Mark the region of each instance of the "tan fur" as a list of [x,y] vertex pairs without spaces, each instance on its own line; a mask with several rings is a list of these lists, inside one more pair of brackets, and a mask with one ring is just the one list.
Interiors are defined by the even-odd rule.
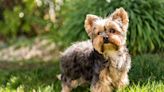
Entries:
[[[77,60],[82,59],[84,61],[90,61],[83,59],[86,58],[82,56],[83,55],[89,55],[88,52],[93,52],[91,51],[99,52],[97,53],[101,55],[96,57],[94,57],[95,59],[99,58],[101,59],[102,62],[105,61],[103,64],[106,64],[103,66],[102,64],[102,67],[100,62],[100,65],[94,66],[98,69],[97,71],[93,69],[93,75],[94,73],[96,74],[92,77],[98,78],[97,80],[92,79],[91,82],[91,92],[111,92],[116,88],[123,88],[127,85],[129,84],[128,77],[128,72],[130,68],[131,64],[130,66],[131,61],[130,56],[126,47],[126,37],[129,19],[128,20],[128,15],[126,11],[122,8],[119,8],[114,11],[109,17],[105,18],[104,19],[95,15],[88,14],[86,17],[85,24],[85,29],[89,36],[92,40],[91,42],[83,42],[73,45],[69,48],[62,54],[65,56],[69,53],[74,53],[75,55],[81,55],[81,56],[81,57],[80,58],[76,58]],[[87,82],[84,79],[80,78],[75,80],[71,80],[68,84],[70,84],[69,88],[65,83],[62,83],[62,92],[69,92],[73,89],[71,88],[75,88],[78,86]],[[67,57],[67,58],[72,60],[71,56],[68,55],[70,57]],[[102,56],[104,60],[102,60],[101,57]],[[94,62],[92,63],[94,67],[93,63],[98,64]],[[71,67],[71,69],[75,69],[73,68]],[[90,72],[86,74],[88,75]],[[86,47],[89,46],[90,48]],[[70,54],[73,56],[75,56],[74,55]],[[91,61],[95,60],[93,59]],[[82,64],[81,61],[80,64]],[[84,68],[83,71],[85,70]]]
[[[103,26],[108,30],[112,29],[117,30],[115,34],[109,34],[107,33],[111,43],[107,44],[102,44],[102,37],[98,36],[95,36],[94,40],[93,38],[93,45],[94,47],[98,52],[103,54],[106,59],[111,59],[117,57],[118,49],[122,50],[121,46],[122,47],[125,43],[126,39],[126,35],[129,19],[128,21],[128,16],[126,11],[122,8],[118,8],[120,9],[115,9],[117,10],[113,13],[111,15],[105,22],[106,22],[105,25],[97,25],[95,22],[95,30],[90,30],[92,31],[94,31],[90,33],[97,35],[98,32],[102,32],[102,30],[104,30],[102,26]],[[116,68],[117,64],[117,62],[111,62],[111,63],[108,69],[106,69],[102,70],[99,76],[100,79],[99,80],[96,84],[95,86],[92,86],[91,91],[96,92],[111,92],[114,86],[116,88],[121,88],[125,87],[128,83],[128,74],[127,76],[128,70],[121,70],[121,71]],[[93,24],[92,26],[94,26]]]
[[62,83],[62,91],[60,92],[71,92],[72,89],[77,87],[77,86],[81,85],[85,83],[87,83],[84,79],[80,78],[81,79],[73,80],[72,79],[71,83],[69,88],[65,83]]
[[100,53],[102,53],[102,48],[101,47],[103,43],[103,39],[99,36],[97,37],[93,40],[93,47]]
[[100,18],[94,15],[88,14],[86,17],[85,24],[86,25],[84,25],[89,36],[91,37],[91,31],[93,30],[92,25],[93,27],[93,23],[96,19]]
[[82,78],[80,78],[76,80],[72,80],[71,83],[71,87],[74,88],[75,88],[80,85],[87,83],[87,81],[86,81]]
[[[93,41],[97,41],[92,43],[96,44],[94,43],[98,42],[95,47],[99,51],[103,49],[104,48],[100,48],[103,47],[102,44],[98,44],[101,42],[95,40],[101,39],[100,40],[102,39],[98,36],[98,32],[103,32],[104,30],[104,26],[106,30],[106,32],[111,42],[112,43],[118,46],[124,45],[126,41],[126,34],[128,26],[128,23],[129,21],[127,12],[122,8],[118,8],[120,9],[116,9],[111,15],[112,16],[106,17],[108,18],[102,19],[102,18],[95,15],[88,14],[85,21],[85,28],[88,34],[91,38],[95,38],[94,39]],[[111,30],[112,29],[116,30],[115,34],[111,34],[107,31],[110,30]],[[97,37],[99,38],[96,38]]]
[[91,89],[92,92],[113,92],[111,91],[115,88],[122,88],[126,87],[127,84],[124,82],[124,79],[127,78],[127,71],[121,71],[121,72],[119,71],[115,68],[111,66],[110,65],[109,69],[106,69],[102,70],[99,76],[100,79],[99,80],[96,84],[97,85],[92,86]]
[[112,86],[112,80],[109,76],[109,72],[108,69],[105,69],[101,71],[99,77],[99,81],[93,86],[91,86],[91,91],[94,92],[112,92],[113,87]]
[[118,8],[120,9],[116,9],[116,11],[110,16],[112,19],[117,21],[121,21],[121,22],[123,26],[123,31],[127,31],[128,23],[129,21],[127,12],[122,8]]
[[72,88],[68,87],[69,86],[63,83],[62,84],[62,88],[61,92],[71,92]]

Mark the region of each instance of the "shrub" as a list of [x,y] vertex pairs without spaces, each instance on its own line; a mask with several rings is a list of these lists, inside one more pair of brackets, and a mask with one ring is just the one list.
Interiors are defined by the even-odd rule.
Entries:
[[48,11],[46,7],[49,5],[45,4],[41,1],[39,1],[43,3],[42,8],[36,5],[35,0],[12,0],[14,1],[7,0],[3,0],[1,1],[0,2],[0,11],[1,9],[0,16],[0,36],[5,39],[7,38],[11,38],[16,37],[21,35],[28,36],[28,37],[35,36],[42,33],[45,33],[45,31],[49,31],[52,26],[52,22],[45,16],[48,16]]
[[164,14],[163,10],[164,6],[164,2],[161,0],[146,0],[148,1],[142,0],[66,0],[65,4],[62,11],[62,16],[64,19],[63,27],[60,29],[63,37],[64,40],[65,38],[65,43],[69,43],[72,41],[82,40],[87,38],[87,34],[84,30],[84,21],[86,14],[91,13],[91,14],[95,14],[101,16],[107,16],[109,12],[110,13],[113,12],[116,8],[121,7],[125,8],[127,12],[128,10],[130,20],[129,27],[127,43],[131,53],[133,54],[147,52],[157,52],[162,50],[163,52],[164,48]]

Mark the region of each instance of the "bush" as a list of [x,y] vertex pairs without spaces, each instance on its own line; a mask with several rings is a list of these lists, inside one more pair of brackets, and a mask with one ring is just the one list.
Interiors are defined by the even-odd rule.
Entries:
[[28,36],[28,37],[35,36],[42,33],[45,33],[45,31],[49,31],[52,26],[52,22],[48,19],[45,18],[46,14],[47,14],[48,17],[47,11],[48,11],[46,7],[48,7],[46,3],[45,5],[42,1],[43,4],[42,7],[37,6],[37,5],[34,0],[12,0],[14,1],[7,0],[4,0],[0,1],[0,11],[1,9],[0,16],[0,34],[1,38],[5,39],[10,38],[16,37],[21,35]]
[[95,14],[101,16],[107,16],[109,12],[110,13],[113,12],[116,8],[121,7],[125,8],[127,12],[128,10],[130,21],[129,25],[128,38],[127,42],[131,53],[133,54],[147,52],[157,52],[162,50],[163,52],[164,48],[164,25],[164,14],[163,10],[164,6],[164,2],[161,0],[155,0],[157,1],[151,0],[146,0],[148,1],[140,0],[100,0],[70,0],[66,0],[65,4],[63,7],[62,17],[66,19],[64,19],[63,27],[60,29],[63,37],[64,40],[65,38],[65,43],[69,43],[73,41],[82,40],[86,39],[87,38],[87,34],[84,30],[84,21],[86,14],[91,13],[91,14]]

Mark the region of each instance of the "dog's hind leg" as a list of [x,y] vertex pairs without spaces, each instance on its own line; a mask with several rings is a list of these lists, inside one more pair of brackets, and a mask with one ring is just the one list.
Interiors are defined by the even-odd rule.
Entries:
[[70,86],[65,83],[62,83],[62,88],[61,92],[71,92],[72,88],[70,87],[68,87]]

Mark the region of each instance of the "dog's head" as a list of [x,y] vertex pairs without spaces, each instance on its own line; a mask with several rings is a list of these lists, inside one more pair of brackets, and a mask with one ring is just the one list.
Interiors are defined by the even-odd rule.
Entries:
[[116,9],[109,17],[105,18],[104,19],[95,15],[89,14],[86,16],[85,25],[86,32],[87,32],[89,36],[92,40],[94,49],[98,51],[100,53],[102,53],[107,50],[116,50],[120,47],[126,44],[126,37],[128,25],[129,21],[127,12],[122,8],[118,8],[120,9]]

